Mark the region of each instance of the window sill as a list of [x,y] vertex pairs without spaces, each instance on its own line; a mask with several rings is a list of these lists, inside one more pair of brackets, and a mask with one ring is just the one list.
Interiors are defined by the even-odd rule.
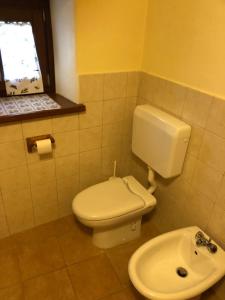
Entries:
[[40,111],[29,113],[14,115],[8,115],[0,116],[0,123],[4,123],[11,122],[26,120],[39,118],[57,115],[60,115],[74,113],[84,112],[86,109],[85,105],[81,104],[77,104],[67,99],[60,95],[56,94],[49,94],[50,97],[62,107],[58,109],[53,109]]

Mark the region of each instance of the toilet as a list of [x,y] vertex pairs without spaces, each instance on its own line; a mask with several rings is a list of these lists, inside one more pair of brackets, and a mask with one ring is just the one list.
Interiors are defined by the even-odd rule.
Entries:
[[190,135],[191,130],[190,126],[174,117],[156,108],[149,105],[140,105],[135,108],[133,122],[132,147],[132,152],[148,165],[149,172],[148,179],[150,184],[150,188],[146,189],[132,176],[127,176],[123,178],[113,176],[108,180],[89,187],[77,194],[73,200],[72,207],[74,214],[81,223],[89,227],[93,228],[93,244],[100,248],[110,248],[134,239],[140,236],[142,216],[150,212],[156,205],[156,198],[152,195],[156,188],[156,183],[154,177],[155,171],[165,178],[173,177],[181,173],[184,159]]

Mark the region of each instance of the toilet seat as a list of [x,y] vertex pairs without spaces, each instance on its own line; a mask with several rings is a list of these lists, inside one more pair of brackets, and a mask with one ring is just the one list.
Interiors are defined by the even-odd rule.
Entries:
[[110,219],[122,216],[138,210],[142,210],[146,206],[146,202],[154,202],[155,198],[146,191],[131,175],[123,179],[116,177],[104,182],[95,185],[88,188],[81,192],[74,198],[73,203],[73,210],[76,215],[83,219],[91,221],[98,221]]

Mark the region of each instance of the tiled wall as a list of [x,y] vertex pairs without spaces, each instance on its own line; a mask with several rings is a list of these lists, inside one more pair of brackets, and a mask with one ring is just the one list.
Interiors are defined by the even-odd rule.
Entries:
[[[196,224],[211,234],[221,245],[225,246],[225,141],[225,101],[183,86],[143,73],[142,72],[140,86],[138,103],[148,103],[158,107],[176,116],[191,125],[192,129],[191,137],[182,174],[175,178],[166,180],[158,176],[158,180],[159,186],[156,192],[158,203],[155,215],[155,220],[163,231],[164,231],[188,225]],[[135,164],[141,169],[139,160],[137,158],[133,164],[133,171],[136,172]],[[145,168],[142,168],[143,174],[147,174]],[[142,175],[141,180],[147,178]]]
[[[108,178],[113,173],[113,161],[117,159],[118,165],[117,175],[124,176],[131,173],[147,186],[147,168],[145,164],[131,153],[131,143],[133,110],[137,104],[149,103],[166,111],[189,123],[192,127],[191,139],[182,174],[175,178],[166,180],[157,175],[158,187],[156,194],[158,203],[156,208],[151,214],[151,218],[158,226],[162,232],[185,226],[196,224],[206,231],[223,246],[225,246],[225,113],[225,101],[144,73],[132,72],[122,73],[84,75],[80,76],[80,101],[86,104],[87,112],[79,115],[75,114],[2,125],[0,127],[0,238],[55,219],[71,213],[71,201],[76,193],[86,187]],[[25,137],[50,133],[55,137],[56,145],[52,154],[41,158],[36,153],[30,154],[26,151]],[[209,299],[223,299],[225,286],[224,282],[218,285]]]
[[[155,194],[158,202],[155,211],[152,212],[152,220],[157,224],[159,229],[163,232],[169,231],[174,229],[191,225],[197,225],[208,232],[217,242],[225,248],[225,101],[183,86],[150,75],[142,72],[140,84],[138,104],[148,103],[168,112],[183,120],[192,126],[191,138],[186,157],[183,171],[181,175],[175,178],[167,180],[157,176],[158,187]],[[132,165],[132,172],[143,184],[147,184],[147,168],[139,159],[133,156]],[[225,281],[219,283],[206,299],[224,299],[225,291]]]
[[[78,191],[90,185],[108,178],[113,172],[113,160],[118,160],[118,175],[124,175],[129,174],[130,161],[127,155],[130,151],[131,129],[133,110],[136,104],[138,85],[138,72],[120,73],[101,75],[86,75],[80,77],[81,101],[86,104],[87,112],[79,115],[74,114],[63,116],[41,119],[10,124],[4,124],[0,126],[0,238],[55,219],[71,213],[71,203],[74,196]],[[56,145],[52,154],[40,158],[36,153],[29,154],[26,149],[25,138],[44,134],[50,133],[55,137]]]

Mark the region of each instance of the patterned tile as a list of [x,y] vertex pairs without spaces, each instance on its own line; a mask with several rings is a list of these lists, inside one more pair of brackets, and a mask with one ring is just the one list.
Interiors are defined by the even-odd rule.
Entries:
[[41,94],[43,95],[22,96],[16,97],[15,96],[11,97],[4,97],[0,99],[0,116],[9,115],[25,114],[28,113],[44,110],[59,109],[61,106],[58,104],[46,94]]

